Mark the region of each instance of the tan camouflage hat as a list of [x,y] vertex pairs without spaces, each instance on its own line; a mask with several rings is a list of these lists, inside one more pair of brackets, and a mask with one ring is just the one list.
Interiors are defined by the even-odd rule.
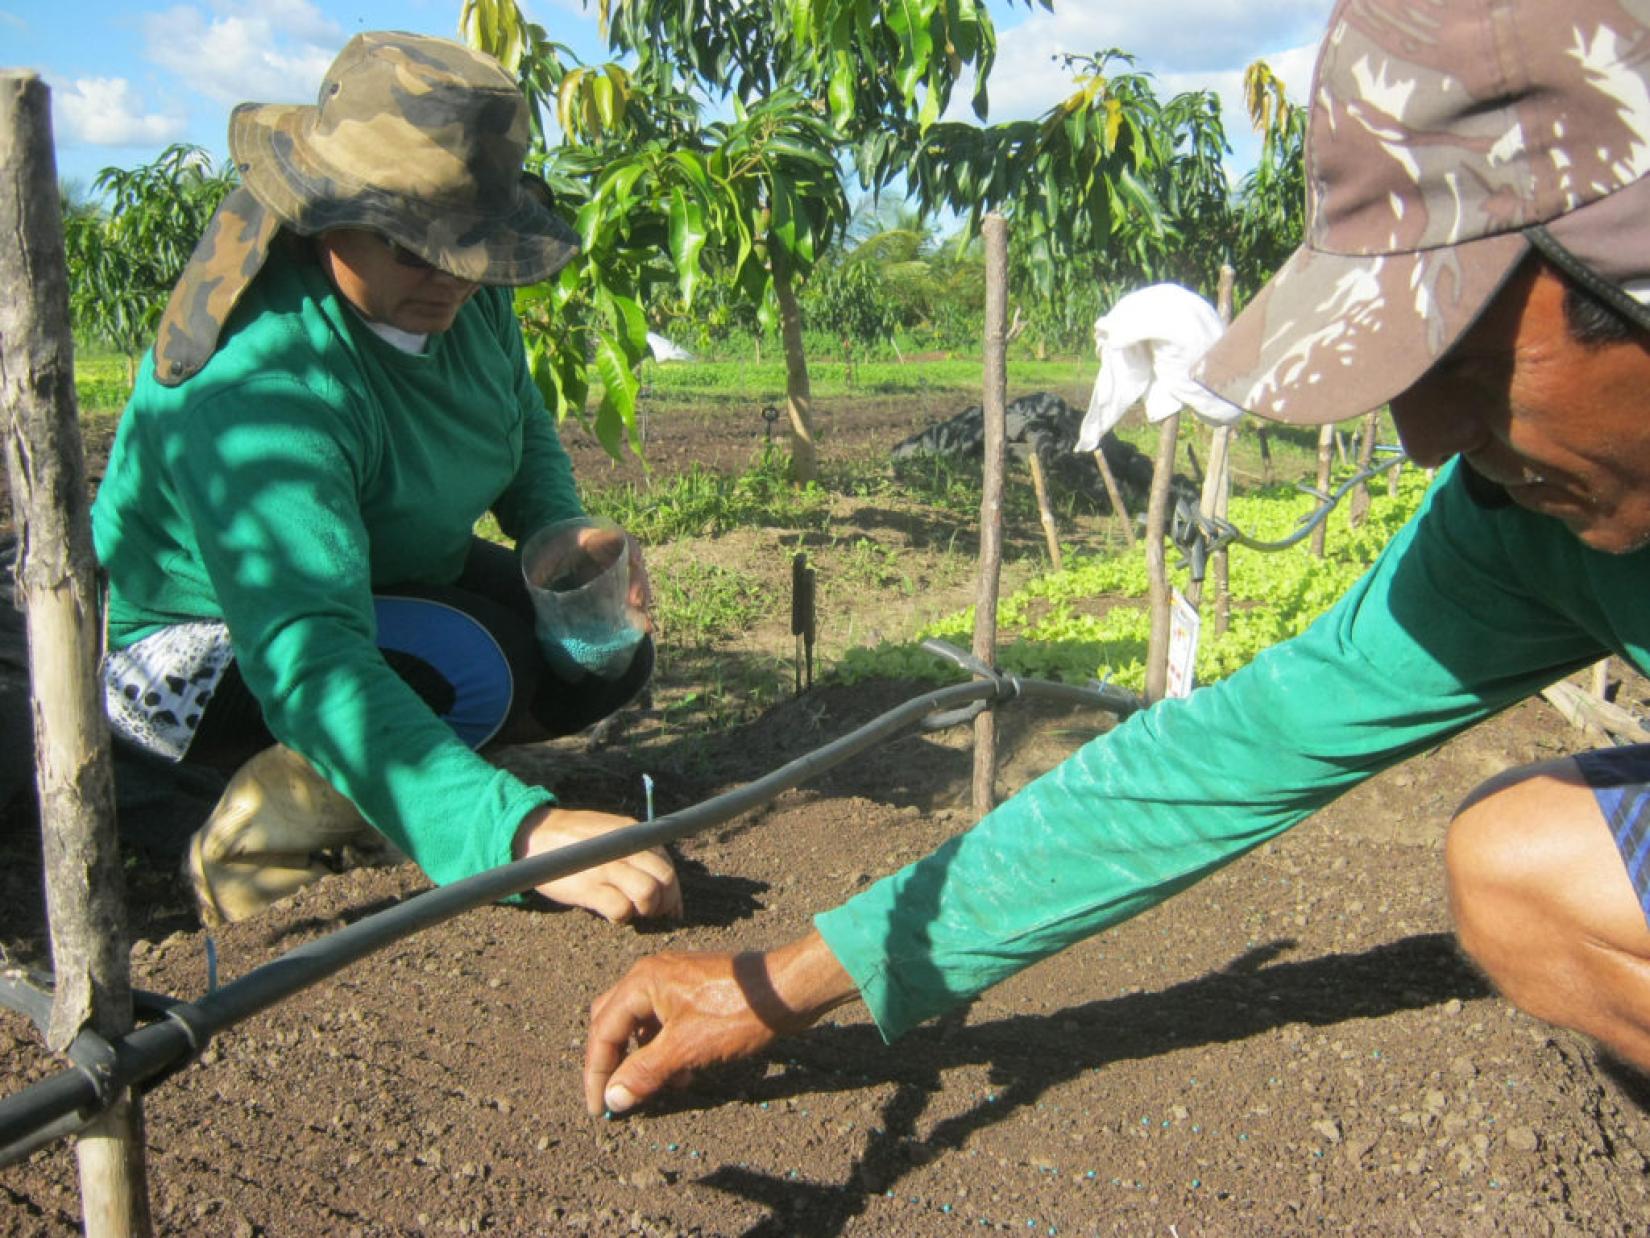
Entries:
[[1203,359],[1193,376],[1216,393],[1263,416],[1310,425],[1339,420],[1380,406],[1415,383],[1469,327],[1523,258],[1535,249],[1635,322],[1650,326],[1650,312],[1629,294],[1650,279],[1650,7],[1630,0],[1338,0],[1321,48],[1309,103],[1306,241]]
[[203,235],[163,314],[156,345],[156,375],[167,386],[182,382],[206,363],[230,311],[262,265],[281,227],[305,237],[336,228],[359,228],[383,235],[445,272],[484,284],[523,285],[551,277],[578,251],[577,236],[550,206],[549,190],[523,168],[530,134],[526,100],[496,60],[455,42],[400,32],[368,32],[352,38],[329,68],[315,105],[241,104],[231,115],[228,144],[242,184],[226,198]]

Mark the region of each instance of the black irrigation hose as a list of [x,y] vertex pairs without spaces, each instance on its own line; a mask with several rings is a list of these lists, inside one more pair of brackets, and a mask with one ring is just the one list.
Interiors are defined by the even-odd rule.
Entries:
[[1298,543],[1323,522],[1345,494],[1355,486],[1402,464],[1409,458],[1400,451],[1390,459],[1378,465],[1373,465],[1360,471],[1323,499],[1319,506],[1303,521],[1291,535],[1281,540],[1265,542],[1253,538],[1225,520],[1204,516],[1193,510],[1187,518],[1209,542],[1209,553],[1234,543],[1259,551],[1280,551]]
[[[296,949],[193,1001],[169,1005],[160,1019],[137,1028],[112,1043],[113,1061],[94,1070],[77,1065],[0,1101],[0,1167],[12,1164],[50,1141],[77,1131],[124,1089],[152,1086],[202,1053],[211,1036],[328,977],[385,946],[465,912],[578,871],[676,840],[726,821],[942,711],[972,701],[1007,700],[1019,695],[1093,705],[1121,715],[1139,708],[1139,700],[1125,690],[1102,683],[1087,689],[990,673],[971,682],[934,690],[878,716],[854,731],[742,787],[671,814],[506,865],[418,895]],[[974,661],[959,651],[930,641],[928,647],[963,666]]]

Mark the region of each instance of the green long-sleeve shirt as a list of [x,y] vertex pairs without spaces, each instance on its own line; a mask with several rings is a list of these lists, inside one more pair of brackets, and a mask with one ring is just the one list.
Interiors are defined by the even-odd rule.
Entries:
[[1454,464],[1442,472],[1419,512],[1344,599],[1304,634],[1267,651],[1229,679],[1140,713],[1083,748],[940,849],[815,920],[827,944],[857,984],[883,1034],[890,1038],[1022,969],[1160,902],[1304,819],[1358,783],[1611,652],[1650,670],[1650,549],[1614,556],[1585,548],[1560,522],[1513,507],[1481,507]]
[[449,881],[508,861],[514,830],[526,812],[552,798],[475,756],[388,667],[376,648],[372,588],[393,583],[453,583],[462,570],[476,520],[490,509],[513,538],[581,511],[568,459],[530,376],[508,291],[482,288],[421,354],[407,354],[377,336],[339,298],[318,268],[277,254],[248,290],[205,369],[175,389],[157,384],[149,357],[123,417],[92,515],[95,546],[109,577],[108,633],[116,649],[168,625],[204,619],[226,622],[241,670],[275,737],[307,758],[436,881]]

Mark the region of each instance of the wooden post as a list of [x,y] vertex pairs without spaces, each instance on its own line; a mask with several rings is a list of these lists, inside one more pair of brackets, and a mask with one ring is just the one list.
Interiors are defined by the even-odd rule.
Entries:
[[1112,506],[1113,513],[1122,527],[1126,544],[1129,550],[1133,549],[1136,543],[1131,520],[1123,495],[1102,449],[1097,449],[1093,454],[1100,474]]
[[[46,1040],[60,1052],[86,1027],[110,1039],[132,1029],[132,1008],[123,877],[115,829],[112,769],[98,666],[101,629],[83,454],[76,414],[66,268],[50,122],[49,90],[32,71],[0,71],[0,165],[7,173],[0,193],[0,389],[3,393],[7,466],[19,543],[18,587],[26,611],[40,811],[56,990]],[[124,1095],[77,1138],[85,1232],[95,1235],[147,1234],[150,1229],[138,1100]]]
[[1164,545],[1169,529],[1169,506],[1180,415],[1177,411],[1162,422],[1148,508],[1145,551],[1150,589],[1150,626],[1145,685],[1146,703],[1154,703],[1162,698],[1166,689],[1170,626],[1170,594]]
[[[1209,464],[1200,495],[1200,513],[1206,518],[1225,518],[1230,492],[1230,448],[1235,428],[1230,426],[1217,426],[1211,439]],[[1205,572],[1214,577],[1217,613],[1216,632],[1226,631],[1230,605],[1227,551],[1223,548],[1211,555]],[[1223,323],[1230,323],[1235,274],[1231,265],[1222,265],[1217,295],[1217,313]],[[1188,587],[1187,600],[1196,608],[1200,603],[1202,591],[1201,582],[1194,582]]]
[[1061,554],[1057,538],[1057,527],[1051,504],[1046,478],[1038,452],[1034,448],[1028,458],[1039,514],[1052,567],[1056,572],[1062,569]]
[[[1006,219],[995,212],[985,215],[982,225],[986,262],[982,411],[984,434],[984,468],[981,511],[980,558],[972,652],[986,666],[995,666],[997,616],[1002,550],[1002,507],[1006,427],[1007,239]],[[972,801],[976,813],[983,816],[995,806],[996,743],[994,709],[987,708],[975,718],[972,782]]]
[[[1366,414],[1363,420],[1357,459],[1357,470],[1361,473],[1367,471],[1372,464],[1379,424],[1380,414],[1378,408]],[[1355,528],[1361,525],[1367,515],[1371,502],[1368,480],[1364,479],[1357,484],[1350,495],[1348,513],[1349,526]]]
[[[1316,486],[1319,496],[1327,495],[1330,483],[1335,437],[1335,426],[1331,423],[1320,427],[1318,444]],[[1324,557],[1328,519],[1327,517],[1314,528],[1310,542],[1311,555],[1320,559]]]

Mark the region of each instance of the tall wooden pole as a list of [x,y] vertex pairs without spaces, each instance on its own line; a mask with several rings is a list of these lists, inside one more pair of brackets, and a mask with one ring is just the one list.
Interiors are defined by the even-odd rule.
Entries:
[[[1319,497],[1327,495],[1332,474],[1333,454],[1335,438],[1335,426],[1327,423],[1320,428],[1318,441],[1316,487]],[[1324,518],[1313,530],[1310,541],[1310,553],[1321,560],[1325,554],[1328,519]]]
[[1161,422],[1158,448],[1148,506],[1145,539],[1145,551],[1149,583],[1150,624],[1145,686],[1145,700],[1151,704],[1162,699],[1166,691],[1170,633],[1170,588],[1167,573],[1165,543],[1169,528],[1169,509],[1180,416],[1177,411]]
[[[86,1027],[109,1039],[131,1030],[132,1008],[123,879],[115,828],[112,768],[98,667],[100,623],[83,454],[76,414],[66,272],[47,89],[33,72],[0,71],[0,387],[4,402],[6,458],[19,543],[18,584],[27,619],[36,762],[56,990],[46,1040],[60,1052]],[[91,1235],[146,1235],[150,1229],[138,1101],[124,1095],[79,1136],[77,1146],[85,1229]]]
[[[1004,486],[1006,420],[1007,261],[1007,225],[1000,213],[986,214],[982,224],[986,263],[982,410],[984,434],[984,469],[981,512],[979,576],[976,597],[976,615],[972,652],[986,666],[995,666],[997,617],[1002,551],[1002,502]],[[977,814],[983,815],[995,806],[996,743],[994,710],[987,708],[975,718],[972,788],[973,806]]]
[[[1217,426],[1213,432],[1210,448],[1210,458],[1200,497],[1200,512],[1206,518],[1225,518],[1229,506],[1230,486],[1230,448],[1235,432],[1235,426]],[[1205,574],[1213,580],[1216,618],[1214,628],[1218,634],[1227,630],[1230,609],[1228,552],[1222,548],[1209,557]],[[1229,324],[1232,316],[1235,273],[1231,265],[1223,265],[1220,271],[1216,308],[1222,324]],[[1187,589],[1187,600],[1195,607],[1201,603],[1202,582],[1192,582]]]

